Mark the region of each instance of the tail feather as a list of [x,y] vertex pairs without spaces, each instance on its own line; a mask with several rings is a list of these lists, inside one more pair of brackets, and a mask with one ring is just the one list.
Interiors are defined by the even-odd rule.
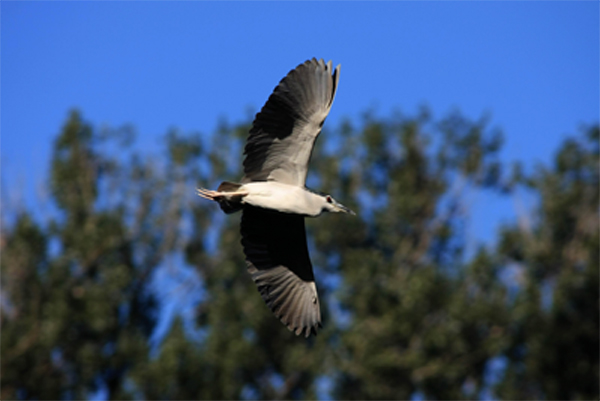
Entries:
[[[242,209],[243,207],[239,197],[230,199],[222,198],[218,201],[219,205],[223,211],[227,214],[231,214],[236,212]],[[242,184],[225,181],[220,184],[217,190],[220,192],[233,192],[237,191]]]

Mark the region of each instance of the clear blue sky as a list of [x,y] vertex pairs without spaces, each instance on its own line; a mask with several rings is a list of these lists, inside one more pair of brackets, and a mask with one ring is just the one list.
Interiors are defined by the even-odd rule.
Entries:
[[[562,139],[581,124],[599,121],[599,2],[310,2],[304,3],[164,2],[1,2],[1,140],[3,188],[22,185],[27,195],[45,178],[53,140],[71,107],[81,108],[85,118],[96,126],[131,123],[138,128],[140,145],[153,149],[169,127],[210,133],[220,116],[237,122],[260,108],[278,81],[294,66],[314,56],[342,64],[340,87],[328,123],[331,127],[344,116],[355,117],[373,105],[382,116],[397,108],[410,113],[421,104],[428,104],[438,118],[457,107],[472,119],[491,111],[493,124],[505,130],[506,140],[502,156],[504,161],[521,160],[531,167],[535,161],[549,162]],[[476,198],[473,217],[477,237],[489,238],[496,222],[514,213],[511,207],[483,197]]]

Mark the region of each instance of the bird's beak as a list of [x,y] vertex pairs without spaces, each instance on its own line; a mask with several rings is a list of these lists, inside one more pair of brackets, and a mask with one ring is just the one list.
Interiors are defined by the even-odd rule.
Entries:
[[353,215],[355,216],[356,214],[355,212],[341,204],[336,202],[335,206],[337,207],[339,213],[340,212],[341,212]]

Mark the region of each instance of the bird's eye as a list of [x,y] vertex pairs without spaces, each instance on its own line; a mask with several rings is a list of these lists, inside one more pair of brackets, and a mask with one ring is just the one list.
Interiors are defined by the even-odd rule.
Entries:
[[331,196],[327,196],[326,199],[328,203],[332,203],[332,199]]

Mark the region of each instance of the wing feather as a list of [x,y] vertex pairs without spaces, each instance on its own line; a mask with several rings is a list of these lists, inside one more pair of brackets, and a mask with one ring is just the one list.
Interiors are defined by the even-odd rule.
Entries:
[[317,332],[317,328],[321,326],[320,306],[305,235],[304,219],[301,215],[286,214],[246,205],[243,211],[241,227],[242,239],[248,270],[257,286],[262,298],[278,319],[297,335],[303,333],[306,337]]
[[340,65],[333,72],[331,60],[327,64],[322,60],[313,59],[298,66],[282,79],[254,120],[244,151],[246,157],[243,164],[245,176],[243,182],[271,180],[298,186],[304,186],[306,178],[309,159],[317,137],[333,103],[339,79]]

